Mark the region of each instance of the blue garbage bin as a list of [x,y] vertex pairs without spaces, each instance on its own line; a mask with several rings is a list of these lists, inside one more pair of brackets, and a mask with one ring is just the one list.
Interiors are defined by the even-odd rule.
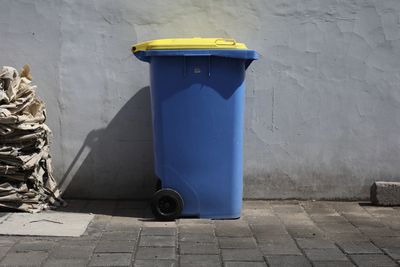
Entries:
[[155,165],[155,174],[159,178],[160,188],[153,196],[151,206],[156,218],[168,220],[180,217],[193,217],[222,219],[239,218],[241,214],[243,185],[243,136],[245,85],[245,69],[259,56],[255,51],[247,49],[245,45],[231,39],[213,38],[189,38],[185,39],[162,39],[139,44],[132,47],[132,51],[137,58],[150,64],[150,79]]

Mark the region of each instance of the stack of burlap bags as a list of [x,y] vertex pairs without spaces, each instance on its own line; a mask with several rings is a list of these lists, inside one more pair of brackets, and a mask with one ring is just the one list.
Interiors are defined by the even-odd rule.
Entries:
[[45,123],[46,115],[44,103],[35,95],[36,86],[32,85],[28,66],[26,64],[20,74],[13,67],[3,67],[0,73],[0,207],[15,209],[24,211],[35,212],[64,204],[60,197],[60,192],[52,175],[51,158],[49,154],[49,139],[51,132]]

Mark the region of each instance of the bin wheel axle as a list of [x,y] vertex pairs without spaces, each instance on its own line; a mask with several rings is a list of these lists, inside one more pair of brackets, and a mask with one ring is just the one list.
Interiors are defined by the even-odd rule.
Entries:
[[151,202],[151,207],[153,214],[157,219],[162,220],[174,220],[180,216],[183,208],[183,202],[182,198],[179,193],[172,189],[167,188],[161,189],[156,192],[153,196]]

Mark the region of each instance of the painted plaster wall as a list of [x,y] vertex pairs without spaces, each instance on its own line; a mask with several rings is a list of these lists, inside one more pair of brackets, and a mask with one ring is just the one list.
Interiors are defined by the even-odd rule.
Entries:
[[342,199],[368,197],[369,187],[375,179],[400,181],[400,0],[277,0],[221,1],[157,0],[153,1],[103,0],[0,0],[0,64],[20,67],[26,63],[30,64],[39,94],[47,104],[48,122],[54,133],[52,149],[55,174],[69,197],[99,198],[147,198],[153,191],[153,167],[148,66],[132,57],[129,50],[132,43],[156,38],[206,36],[234,37],[262,54],[262,59],[252,64],[247,73],[245,146],[245,198],[319,198]]

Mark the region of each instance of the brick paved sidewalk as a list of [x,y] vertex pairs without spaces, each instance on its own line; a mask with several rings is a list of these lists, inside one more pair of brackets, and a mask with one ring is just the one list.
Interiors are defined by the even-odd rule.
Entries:
[[341,266],[400,266],[400,208],[383,208],[364,205],[354,202],[267,201],[245,201],[243,216],[240,220],[208,220],[182,219],[175,222],[156,222],[151,220],[151,215],[146,203],[125,201],[82,201],[72,200],[65,211],[90,212],[97,214],[84,235],[78,238],[63,238],[0,236],[0,266],[7,266],[206,266],[248,267],[269,266]]

